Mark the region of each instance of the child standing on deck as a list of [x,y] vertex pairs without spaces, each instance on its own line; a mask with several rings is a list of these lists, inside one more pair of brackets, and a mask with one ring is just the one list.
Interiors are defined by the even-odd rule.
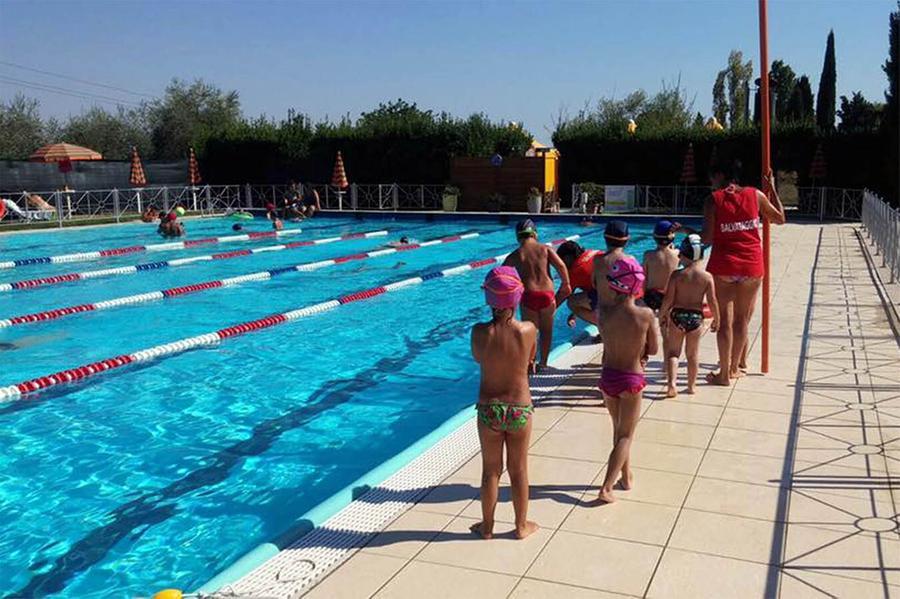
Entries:
[[527,457],[531,434],[533,409],[528,378],[529,366],[535,358],[537,331],[533,323],[516,321],[515,312],[525,288],[516,270],[506,265],[492,269],[488,274],[483,285],[487,304],[493,309],[491,322],[477,324],[472,328],[471,344],[473,357],[481,369],[479,396],[477,406],[478,430],[482,453],[483,467],[481,487],[482,521],[472,526],[472,530],[486,539],[492,539],[495,509],[498,499],[500,477],[503,471],[503,449],[505,444],[515,517],[515,534],[521,540],[539,528],[536,524],[527,520],[529,492]]
[[[555,311],[558,304],[570,295],[572,291],[566,266],[558,255],[550,248],[537,241],[537,229],[532,220],[526,219],[516,225],[516,235],[520,246],[507,256],[503,266],[512,266],[518,273],[524,286],[524,293],[522,303],[522,319],[532,323],[538,328],[540,341],[540,361],[538,367],[531,365],[531,372],[537,372],[537,368],[546,369],[552,342],[552,334]],[[554,287],[550,272],[550,265],[556,270],[562,280],[559,290],[554,293]]]
[[599,383],[613,426],[613,447],[609,456],[606,475],[598,497],[601,504],[614,502],[613,488],[618,485],[623,490],[632,489],[633,477],[630,467],[630,450],[639,415],[645,381],[642,359],[658,351],[658,327],[654,313],[649,308],[636,305],[635,297],[640,294],[644,280],[643,269],[631,256],[618,259],[609,268],[606,277],[606,286],[614,295],[612,302],[600,308],[603,326],[604,346],[601,377]]
[[712,275],[705,271],[702,265],[704,250],[700,236],[693,233],[685,237],[680,247],[679,254],[683,269],[672,274],[669,283],[669,289],[660,312],[660,320],[663,329],[667,380],[667,398],[677,397],[676,383],[678,363],[683,342],[687,359],[688,377],[687,394],[694,394],[699,364],[698,348],[704,316],[704,299],[709,305],[712,316],[711,331],[717,331],[719,324],[719,308],[715,292],[715,283]]

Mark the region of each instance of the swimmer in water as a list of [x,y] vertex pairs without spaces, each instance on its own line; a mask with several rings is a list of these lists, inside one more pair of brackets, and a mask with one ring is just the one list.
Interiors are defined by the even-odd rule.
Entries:
[[68,336],[60,332],[55,334],[35,335],[22,337],[11,342],[0,342],[0,351],[10,351],[40,345],[52,341],[63,339]]
[[411,239],[407,236],[403,236],[397,241],[392,241],[387,243],[385,247],[390,247],[394,248],[417,244],[420,242],[416,239]]

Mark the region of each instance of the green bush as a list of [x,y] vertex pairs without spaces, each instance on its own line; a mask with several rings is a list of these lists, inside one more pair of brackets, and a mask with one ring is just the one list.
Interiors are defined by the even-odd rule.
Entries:
[[[553,137],[554,144],[561,154],[560,167],[561,189],[569,189],[572,183],[591,181],[607,184],[679,185],[684,157],[689,144],[693,144],[697,184],[704,186],[713,152],[721,159],[739,159],[743,165],[743,178],[747,184],[759,184],[761,159],[760,138],[757,128],[748,127],[717,132],[697,128],[662,131],[641,131],[640,126],[633,137],[623,130],[612,132],[606,129],[583,126],[576,129],[558,130]],[[772,159],[775,170],[797,171],[800,186],[813,185],[808,173],[818,144],[822,143],[827,165],[827,176],[816,184],[836,187],[882,189],[888,184],[886,163],[887,137],[883,132],[818,134],[812,126],[777,126],[772,138]]]

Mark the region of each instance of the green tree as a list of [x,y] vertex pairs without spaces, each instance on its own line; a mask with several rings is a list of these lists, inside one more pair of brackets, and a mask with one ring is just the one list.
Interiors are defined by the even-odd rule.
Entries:
[[701,112],[698,111],[694,119],[692,126],[697,129],[702,129],[705,124],[705,120]]
[[860,91],[856,91],[850,99],[841,95],[841,105],[837,113],[841,120],[837,130],[843,133],[861,133],[878,131],[884,108],[883,104],[875,104],[866,100]]
[[190,146],[202,147],[205,140],[211,133],[237,125],[241,119],[241,113],[238,95],[236,91],[225,92],[219,88],[200,79],[189,84],[176,79],[166,89],[163,97],[150,103],[146,106],[154,157],[165,159],[176,159],[185,157]]
[[744,62],[742,51],[732,50],[729,55],[725,79],[728,89],[729,122],[732,128],[746,124],[749,120],[748,109],[747,110],[749,82],[753,74],[752,61]]
[[771,64],[770,79],[772,84],[774,95],[774,104],[773,108],[776,122],[780,122],[784,121],[784,117],[787,113],[791,96],[796,84],[796,75],[791,67],[781,60],[776,60]]
[[728,114],[728,101],[726,97],[726,78],[727,74],[726,69],[718,72],[712,91],[713,97],[713,105],[712,103],[713,114],[719,123],[726,125]]
[[891,13],[889,20],[889,55],[883,67],[888,79],[888,88],[885,95],[886,103],[884,111],[884,123],[888,138],[887,171],[888,185],[893,187],[894,205],[900,205],[900,1],[897,10]]
[[786,109],[785,116],[786,122],[791,122],[801,124],[805,123],[808,124],[814,122],[813,98],[810,83],[807,76],[803,74],[797,82],[792,93]]
[[688,98],[686,91],[681,87],[680,76],[672,85],[663,82],[661,90],[643,104],[639,111],[637,119],[641,128],[647,130],[659,131],[668,130],[681,130],[686,129],[691,125],[694,101]]
[[47,141],[46,130],[39,113],[39,102],[33,98],[28,98],[20,93],[7,102],[0,102],[0,154],[0,158],[11,159],[27,159],[30,154]]
[[152,155],[151,148],[150,133],[145,121],[143,112],[139,110],[127,110],[120,106],[115,114],[95,106],[81,115],[71,117],[63,129],[63,137],[69,142],[91,148],[101,153],[106,159],[125,160],[129,158],[132,146],[137,147],[142,157]]
[[836,62],[835,55],[834,34],[832,29],[828,35],[822,72],[819,82],[819,86],[816,101],[816,123],[821,131],[830,131],[834,129],[836,104]]

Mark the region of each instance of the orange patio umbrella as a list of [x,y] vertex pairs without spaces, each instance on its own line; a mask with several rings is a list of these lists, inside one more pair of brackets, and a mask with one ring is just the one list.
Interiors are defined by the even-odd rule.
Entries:
[[135,194],[138,212],[142,212],[142,201],[140,188],[146,186],[147,182],[143,167],[136,147],[133,145],[131,155],[130,176],[129,181],[133,188],[138,188]]
[[50,163],[48,162],[69,162],[83,160],[102,160],[103,156],[100,153],[88,148],[66,143],[55,143],[46,145],[36,150],[29,158],[30,161]]
[[696,184],[697,180],[695,165],[693,145],[689,144],[688,148],[684,157],[682,171],[680,179],[680,183],[686,186]]
[[136,147],[132,147],[130,171],[130,177],[129,182],[134,187],[143,187],[147,185],[147,182],[141,160]]
[[193,148],[190,148],[189,159],[189,180],[191,187],[200,184],[202,180],[196,156]]
[[809,171],[809,177],[813,180],[823,180],[827,174],[827,163],[825,157],[823,146],[819,143],[815,152]]
[[349,184],[346,174],[341,151],[338,151],[336,157],[331,183],[331,185],[340,189],[348,188]]

